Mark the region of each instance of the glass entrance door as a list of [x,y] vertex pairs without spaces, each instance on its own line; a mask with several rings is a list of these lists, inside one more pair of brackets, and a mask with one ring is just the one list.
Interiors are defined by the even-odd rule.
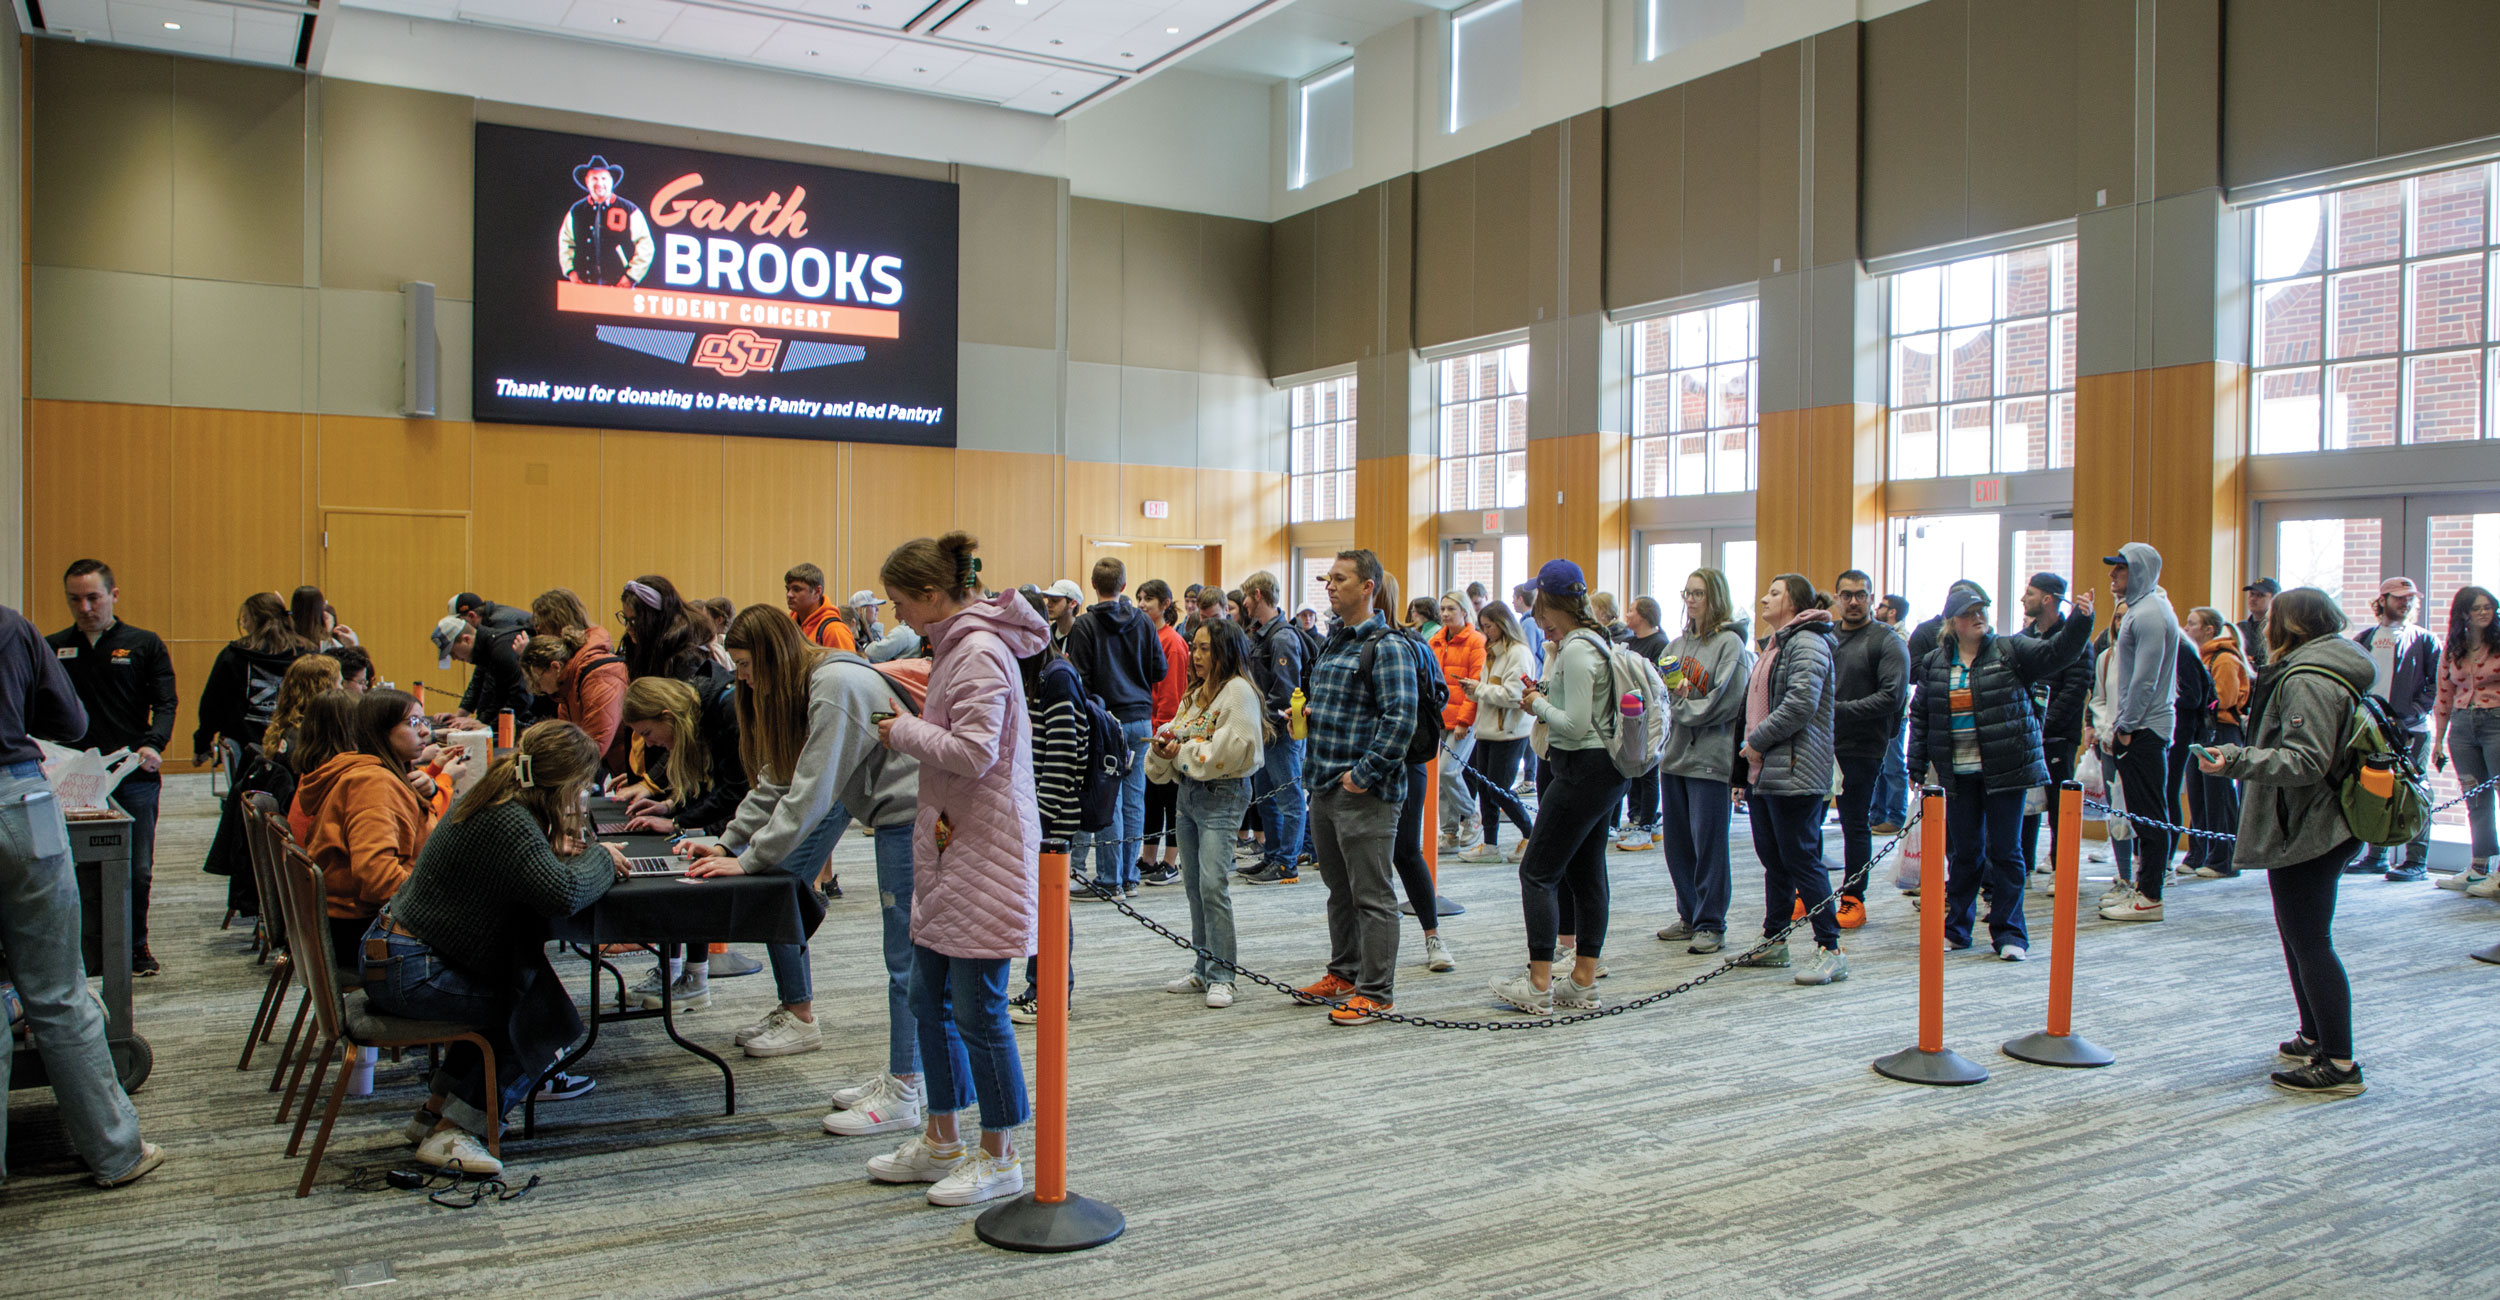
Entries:
[[1753,530],[1744,526],[1667,530],[1644,530],[1638,534],[1639,571],[1634,589],[1636,594],[1647,594],[1658,601],[1670,632],[1681,625],[1681,595],[1684,579],[1697,568],[1718,567],[1726,576],[1736,614],[1749,620],[1761,592]]
[[1529,540],[1525,535],[1509,534],[1461,537],[1448,537],[1443,540],[1441,572],[1443,585],[1440,591],[1416,594],[1438,597],[1443,591],[1466,589],[1470,583],[1483,582],[1490,600],[1508,600],[1512,588],[1533,578],[1528,566]]
[[2071,589],[2076,577],[2070,516],[2045,513],[1968,512],[1893,517],[1887,589],[1908,599],[1913,624],[1941,612],[1949,587],[1958,580],[1976,581],[1987,593],[1998,632],[2011,632],[2023,623],[2020,596],[2032,575],[2050,571],[2068,579]]

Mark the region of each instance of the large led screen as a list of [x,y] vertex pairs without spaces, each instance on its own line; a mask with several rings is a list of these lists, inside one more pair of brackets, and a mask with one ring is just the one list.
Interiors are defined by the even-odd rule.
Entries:
[[947,183],[488,124],[476,126],[474,415],[481,420],[950,446],[956,442],[958,188]]

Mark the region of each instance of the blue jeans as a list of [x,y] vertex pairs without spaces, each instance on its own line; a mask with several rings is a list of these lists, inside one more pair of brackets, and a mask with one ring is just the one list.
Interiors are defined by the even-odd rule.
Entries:
[[2025,866],[2019,841],[2025,790],[1988,791],[1980,775],[1956,774],[1948,778],[1946,805],[1948,865],[1944,930],[1949,946],[1967,946],[1971,940],[1976,900],[1984,890],[1989,906],[1987,921],[1993,948],[2028,944],[2024,913]]
[[1909,794],[1906,764],[1902,738],[1897,736],[1887,742],[1874,788],[1871,815],[1879,824],[1904,825],[1908,814]]
[[[0,945],[5,947],[6,973],[14,983],[39,1043],[64,1128],[91,1170],[110,1179],[127,1174],[141,1160],[142,1148],[135,1111],[121,1086],[108,1046],[102,1009],[88,993],[81,938],[81,902],[66,839],[66,826],[57,800],[46,800],[30,810],[23,801],[31,794],[51,792],[38,763],[26,762],[0,769]],[[5,1181],[8,1092],[13,1053],[0,1049],[0,1181]],[[38,837],[59,851],[37,856],[33,849]]]
[[[496,1115],[507,1113],[525,1099],[543,1073],[555,1063],[568,1043],[515,1044],[511,1036],[517,989],[475,981],[443,961],[428,945],[407,935],[376,930],[374,936],[385,938],[390,956],[384,961],[363,960],[360,965],[367,996],[375,1010],[409,1019],[452,1022],[475,1029],[494,1047],[497,1071]],[[457,1041],[446,1046],[431,1091],[448,1098],[442,1116],[468,1132],[483,1136],[489,1128],[483,1059],[473,1044]]]
[[115,791],[113,799],[133,820],[129,850],[130,875],[131,938],[134,950],[147,947],[149,902],[152,885],[154,845],[162,781],[152,778],[143,781],[136,778],[124,781]]
[[[796,876],[811,883],[853,819],[837,800],[818,823],[809,829],[781,862],[768,869]],[[766,948],[780,1003],[785,1006],[812,1003],[812,972],[807,944],[767,943]]]
[[1026,1122],[1031,1113],[1015,1037],[1007,1013],[1008,959],[951,957],[916,944],[913,949],[911,1004],[917,1020],[928,1112],[955,1113],[978,1101],[984,1130],[1003,1131]]
[[908,822],[876,829],[873,836],[882,922],[882,950],[888,978],[889,1026],[889,1074],[900,1076],[921,1073],[919,1029],[910,998],[913,949],[909,936],[913,885],[912,837],[915,824]]
[[1152,728],[1149,720],[1120,723],[1130,754],[1130,768],[1122,783],[1114,824],[1102,832],[1078,832],[1070,838],[1071,867],[1081,876],[1089,850],[1095,854],[1094,878],[1105,887],[1136,887],[1142,878],[1137,864],[1141,854],[1145,822],[1145,772],[1143,760]]
[[1230,963],[1237,958],[1235,929],[1228,880],[1232,867],[1232,845],[1248,809],[1249,779],[1241,778],[1202,782],[1183,775],[1179,785],[1177,811],[1183,883],[1189,906],[1192,944],[1207,954],[1196,957],[1195,973],[1208,983],[1232,983],[1236,978]]
[[[2465,709],[2453,711],[2447,735],[2449,752],[2462,787],[2471,790],[2500,771],[2500,709]],[[2472,860],[2485,863],[2500,853],[2500,827],[2494,824],[2494,793],[2486,790],[2468,802]]]
[[1661,784],[1663,808],[1658,834],[1674,889],[1679,919],[1694,929],[1725,933],[1732,882],[1728,835],[1732,809],[1727,782],[1662,773]]

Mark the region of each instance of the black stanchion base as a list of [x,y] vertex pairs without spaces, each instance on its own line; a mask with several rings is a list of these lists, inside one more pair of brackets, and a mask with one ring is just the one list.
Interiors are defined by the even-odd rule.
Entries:
[[2068,1068],[2097,1068],[2112,1064],[2115,1058],[2112,1053],[2076,1035],[2052,1035],[2040,1030],[2006,1042],[2001,1049],[2008,1057],[2034,1064]]
[[2484,949],[2469,954],[2474,959],[2489,964],[2500,964],[2500,943]]
[[979,1240],[998,1248],[1031,1253],[1060,1253],[1089,1249],[1106,1244],[1121,1236],[1126,1227],[1123,1214],[1109,1204],[1071,1193],[1059,1203],[1043,1203],[1029,1192],[985,1210],[973,1224]]
[[1877,1059],[1871,1066],[1877,1073],[1899,1081],[1930,1086],[1968,1086],[1984,1082],[1989,1076],[1984,1068],[1949,1049],[1927,1052],[1914,1047]]
[[[1437,916],[1452,916],[1465,914],[1466,908],[1452,900],[1436,895],[1435,908]],[[1412,902],[1401,902],[1400,909],[1403,915],[1414,916],[1416,912]]]

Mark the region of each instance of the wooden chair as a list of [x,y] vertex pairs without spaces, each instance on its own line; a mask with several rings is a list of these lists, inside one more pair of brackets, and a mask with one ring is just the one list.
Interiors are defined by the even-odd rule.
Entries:
[[[492,1044],[478,1031],[461,1023],[412,1020],[373,1010],[362,993],[342,995],[325,950],[322,960],[307,959],[297,963],[313,1007],[317,1048],[308,1048],[306,1055],[320,1057],[285,1154],[297,1155],[313,1104],[334,1057],[339,1065],[296,1195],[308,1196],[353,1071],[353,1051],[363,1048],[437,1047],[463,1041],[474,1044],[483,1055],[486,1093],[489,1100],[488,1150],[500,1158],[501,1119],[497,1111],[497,1064]],[[281,876],[286,920],[291,934],[306,936],[321,934],[327,904],[320,869],[296,845],[284,848]]]
[[[263,921],[270,959],[270,975],[236,1068],[247,1071],[257,1046],[267,1042],[283,1009],[292,979],[292,957],[288,944],[288,931],[275,908],[264,908]],[[282,845],[291,838],[273,797],[263,792],[248,792],[244,797],[244,828],[251,866],[262,898],[278,898],[277,859]],[[296,1036],[291,1035],[288,1048],[281,1051],[279,1069],[282,1074]],[[273,1075],[272,1090],[277,1086]]]

